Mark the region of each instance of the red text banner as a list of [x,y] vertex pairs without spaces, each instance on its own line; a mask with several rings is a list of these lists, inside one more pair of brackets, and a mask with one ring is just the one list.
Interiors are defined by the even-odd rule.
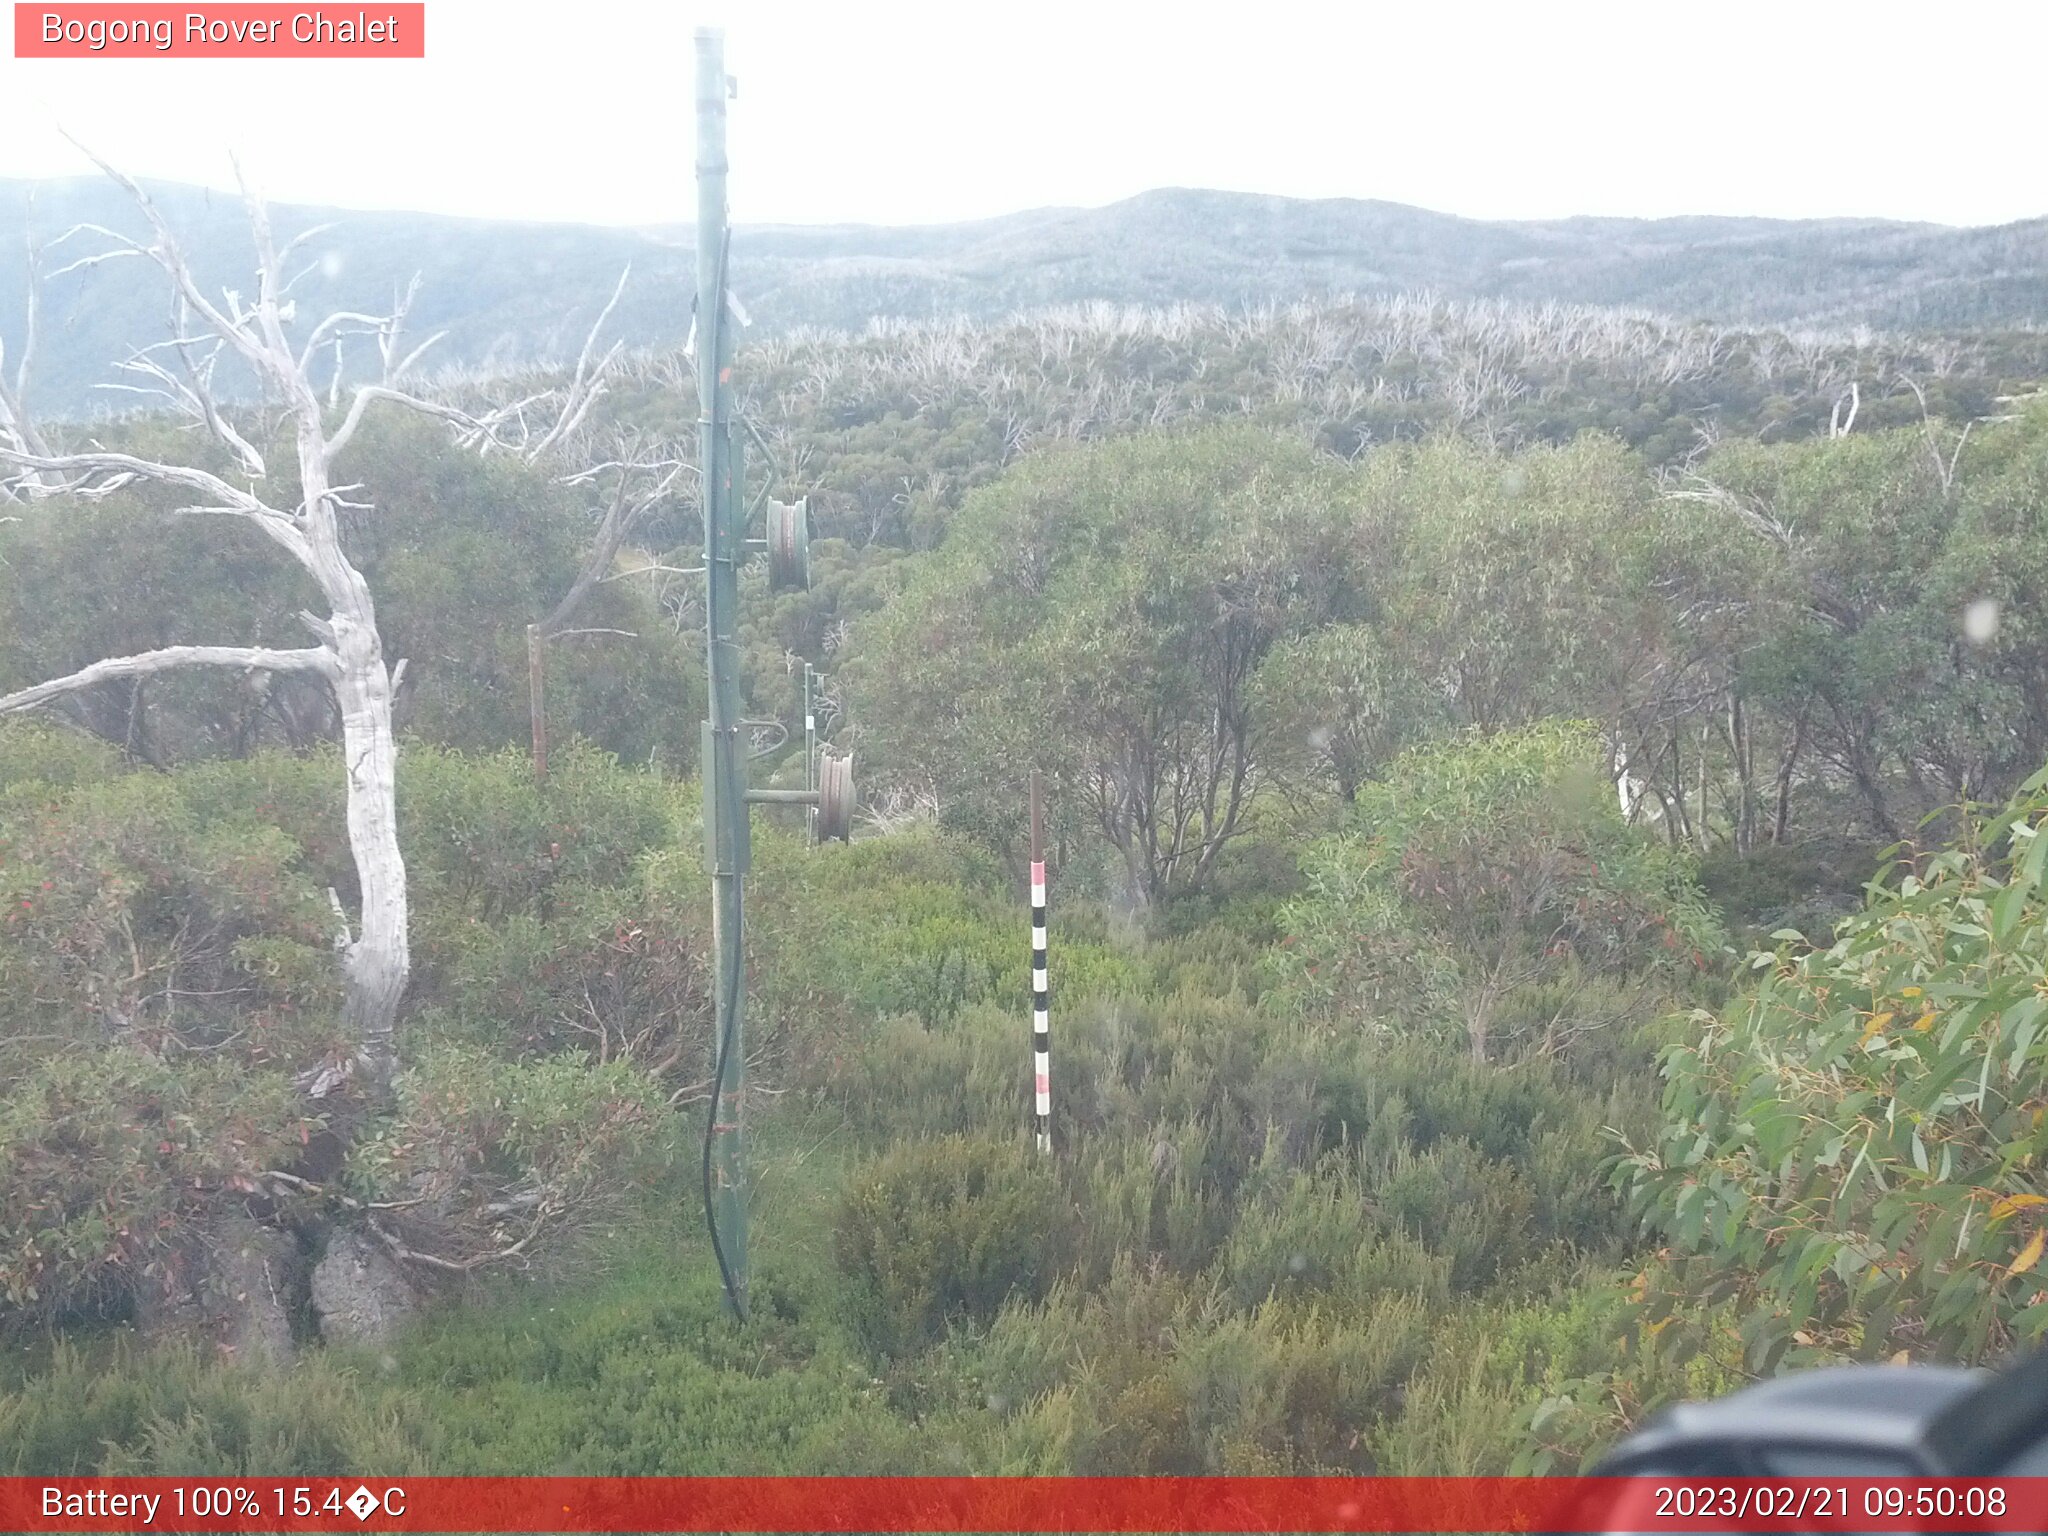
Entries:
[[248,3],[186,5],[98,3],[25,3],[14,3],[14,50],[16,58],[424,58],[426,4],[417,2],[330,6]]
[[365,1478],[0,1478],[0,1529],[15,1532],[1307,1532],[1543,1532],[2048,1531],[2048,1477],[1981,1480],[1842,1479],[1328,1478]]

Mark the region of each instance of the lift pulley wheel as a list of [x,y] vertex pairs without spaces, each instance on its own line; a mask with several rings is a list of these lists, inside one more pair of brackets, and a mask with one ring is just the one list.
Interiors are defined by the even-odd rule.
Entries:
[[769,500],[766,513],[766,539],[771,589],[778,592],[807,590],[809,583],[809,558],[808,497],[792,503]]
[[851,757],[828,753],[821,759],[818,796],[817,833],[820,840],[835,838],[850,843],[855,799]]

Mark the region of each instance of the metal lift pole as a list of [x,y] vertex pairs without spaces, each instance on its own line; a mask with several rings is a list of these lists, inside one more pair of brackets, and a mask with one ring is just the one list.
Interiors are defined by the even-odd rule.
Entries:
[[730,1308],[738,1318],[746,1316],[747,1212],[743,1157],[745,1066],[742,888],[749,847],[743,749],[740,742],[739,656],[736,641],[739,571],[746,557],[737,452],[731,429],[730,388],[733,339],[726,296],[727,216],[726,104],[731,86],[723,65],[723,31],[707,28],[696,31],[697,176],[698,180],[696,354],[707,593],[708,720],[704,729],[701,771],[704,777],[707,847],[714,888],[714,945],[717,959],[716,1044],[713,1121],[705,1149],[704,1171],[713,1239]]

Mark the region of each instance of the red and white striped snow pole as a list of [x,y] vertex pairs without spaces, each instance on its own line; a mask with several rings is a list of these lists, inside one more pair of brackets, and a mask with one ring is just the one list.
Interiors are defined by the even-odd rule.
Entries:
[[1050,1064],[1047,899],[1043,842],[1041,789],[1038,771],[1034,769],[1030,777],[1031,846],[1030,878],[1033,1016],[1034,1111],[1037,1148],[1042,1152],[1050,1152]]

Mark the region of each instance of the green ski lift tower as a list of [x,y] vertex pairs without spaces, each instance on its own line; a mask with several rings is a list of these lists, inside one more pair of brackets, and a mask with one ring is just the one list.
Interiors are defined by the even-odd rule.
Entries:
[[850,757],[829,753],[815,769],[807,759],[805,790],[749,789],[748,749],[741,712],[737,626],[740,570],[754,554],[766,554],[770,584],[777,591],[808,587],[808,501],[767,501],[763,538],[748,538],[741,443],[732,407],[734,312],[727,291],[730,233],[727,216],[726,108],[733,86],[724,69],[723,32],[709,28],[696,31],[697,172],[699,205],[696,232],[697,288],[694,359],[698,395],[709,705],[701,746],[707,864],[711,874],[716,968],[713,1089],[703,1155],[703,1203],[730,1310],[746,1317],[748,1231],[744,1152],[746,1054],[744,1022],[743,885],[750,863],[750,803],[797,804],[813,807],[817,838],[850,839],[854,794]]

